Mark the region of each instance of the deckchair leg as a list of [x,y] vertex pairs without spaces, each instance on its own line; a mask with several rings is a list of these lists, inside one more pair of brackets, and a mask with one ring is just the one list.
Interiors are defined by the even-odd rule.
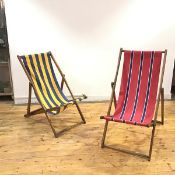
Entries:
[[105,147],[104,146],[106,136],[108,124],[108,123],[107,119],[105,123],[103,135],[101,143],[101,148]]
[[86,124],[86,121],[82,113],[78,104],[77,103],[76,101],[75,104],[79,113],[84,124]]
[[161,122],[163,126],[164,124],[164,88],[161,88]]
[[150,161],[151,159],[152,151],[154,138],[155,132],[155,127],[157,126],[153,125],[152,134],[151,139],[149,152],[149,156],[148,160]]
[[30,116],[30,112],[31,100],[32,90],[32,86],[30,82],[29,83],[29,90],[28,101],[27,110],[27,114],[24,115],[24,117],[29,117]]
[[56,139],[58,137],[56,132],[54,128],[48,115],[47,116],[47,112],[45,112],[46,117],[48,121],[53,132]]

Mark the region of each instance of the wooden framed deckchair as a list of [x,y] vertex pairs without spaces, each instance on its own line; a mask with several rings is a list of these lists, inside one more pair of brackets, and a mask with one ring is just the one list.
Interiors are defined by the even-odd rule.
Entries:
[[[42,53],[30,55],[17,56],[29,80],[29,91],[28,102],[27,113],[24,117],[29,117],[37,114],[44,113],[48,121],[53,132],[55,137],[58,137],[63,131],[57,133],[54,128],[51,122],[50,115],[49,117],[48,113],[54,114],[57,114],[63,111],[70,106],[75,104],[79,113],[81,117],[82,121],[81,123],[86,123],[85,119],[83,115],[77,102],[78,102],[86,98],[88,98],[84,95],[80,96],[79,98],[75,98],[66,80],[65,76],[61,70],[54,57],[51,52],[45,52],[47,53]],[[36,97],[38,101],[41,106],[42,107],[38,109],[33,111],[30,110],[31,102],[31,97],[32,87],[33,89]],[[59,84],[54,70],[53,63],[54,63],[57,69],[61,76],[62,81],[61,82],[61,87]],[[70,94],[72,99],[70,100],[64,95],[63,90],[63,85],[65,84]]]
[[[115,149],[117,150],[128,153],[146,157],[149,160],[151,160],[152,148],[156,125],[158,123],[164,124],[164,90],[162,87],[165,66],[166,60],[167,50],[163,51],[136,51],[124,50],[121,48],[119,53],[118,62],[116,73],[114,80],[115,81],[111,83],[112,87],[112,91],[108,110],[106,116],[99,117],[106,120],[102,140],[101,145],[102,149],[105,145],[105,139],[108,125],[109,121],[111,121],[129,124],[148,127],[152,127],[152,133],[149,152],[148,156],[142,154],[120,149]],[[120,89],[119,93],[118,100],[116,100],[116,85],[121,59],[123,59],[123,66],[121,80]],[[161,121],[157,121],[159,103],[161,98]],[[110,114],[113,101],[114,103],[115,111],[113,115]]]

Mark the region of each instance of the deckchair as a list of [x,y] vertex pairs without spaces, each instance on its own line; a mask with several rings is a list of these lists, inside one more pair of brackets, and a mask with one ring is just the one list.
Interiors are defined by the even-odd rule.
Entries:
[[[75,98],[66,80],[65,76],[61,70],[54,57],[51,52],[45,52],[47,53],[42,53],[30,55],[17,56],[29,80],[29,91],[28,102],[27,113],[24,117],[29,117],[37,114],[44,113],[48,121],[53,132],[55,137],[58,137],[62,132],[57,133],[54,128],[51,121],[50,117],[51,116],[47,114],[57,114],[63,111],[70,106],[75,104],[79,113],[81,117],[82,121],[81,123],[86,123],[85,119],[83,115],[77,102],[78,102],[86,98],[88,98],[84,95],[80,96],[77,98]],[[41,106],[39,109],[31,111],[30,109],[31,103],[31,97],[32,87],[33,89],[36,97],[38,101]],[[63,85],[65,84],[71,96],[71,100],[68,99],[63,92]],[[61,87],[58,82],[58,78],[55,73],[54,64],[58,71],[61,76]]]
[[[111,121],[129,124],[136,125],[144,127],[152,127],[152,133],[149,152],[149,156],[138,153],[131,151],[124,150],[118,149],[117,150],[128,153],[146,157],[149,161],[151,160],[152,148],[156,125],[157,123],[164,124],[164,90],[162,87],[165,66],[166,60],[167,50],[163,51],[136,51],[124,50],[121,48],[119,53],[118,62],[116,73],[114,80],[115,81],[111,83],[112,87],[112,91],[108,110],[107,115],[99,117],[106,120],[102,139],[101,144],[102,149],[105,145],[105,139],[108,125],[109,121]],[[119,93],[117,101],[116,96],[116,85],[121,59],[123,59],[123,66]],[[161,98],[161,121],[157,121],[159,103]],[[114,101],[115,112],[111,116],[111,108]]]

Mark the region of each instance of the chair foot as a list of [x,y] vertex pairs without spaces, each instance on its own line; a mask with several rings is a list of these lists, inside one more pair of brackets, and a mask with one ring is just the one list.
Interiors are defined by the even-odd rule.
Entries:
[[55,129],[52,129],[52,130],[54,134],[55,138],[57,138],[64,134],[65,132],[69,131],[74,128],[84,123],[82,122],[78,122],[80,123],[77,123],[62,130],[58,132],[55,131]]
[[155,129],[156,126],[154,124],[152,131],[151,139],[150,143],[149,156],[149,160],[148,158],[149,162],[151,159],[152,151],[154,139]]
[[81,118],[83,123],[86,124],[86,121],[82,113],[78,104],[76,102],[75,104],[76,106]]
[[164,122],[156,120],[156,123],[159,124],[164,125]]
[[32,115],[28,114],[25,114],[24,117],[26,118],[28,118]]
[[80,114],[83,124],[86,124],[86,121],[81,111],[80,110]]
[[104,146],[106,135],[108,124],[108,122],[107,119],[105,123],[103,135],[101,143],[101,148],[104,148]]
[[104,148],[105,146],[105,145],[101,143],[101,148]]
[[54,137],[57,138],[58,138],[58,134],[54,133]]

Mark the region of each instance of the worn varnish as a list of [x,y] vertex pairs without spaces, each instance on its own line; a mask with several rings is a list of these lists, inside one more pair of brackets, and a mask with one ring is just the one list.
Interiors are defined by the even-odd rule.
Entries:
[[[88,123],[80,125],[66,132],[58,138],[54,138],[52,132],[46,119],[42,114],[34,116],[30,118],[24,118],[23,116],[26,111],[26,106],[18,106],[8,103],[0,103],[0,175],[31,174],[72,175],[121,175],[138,175],[142,174],[161,175],[175,175],[175,102],[171,101],[165,101],[165,122],[164,126],[160,125],[156,126],[156,131],[151,162],[150,162],[143,158],[127,154],[106,148],[102,149],[100,147],[104,124],[104,120],[100,120],[98,116],[103,115],[107,112],[108,102],[102,103],[85,103],[79,104]],[[112,147],[128,149],[146,154],[148,154],[148,151],[151,133],[151,128],[147,128],[115,123],[110,122],[106,140],[106,144]],[[73,125],[80,121],[79,115],[74,106],[57,116],[52,117],[53,124],[58,131]],[[39,107],[34,104],[34,108]]]

